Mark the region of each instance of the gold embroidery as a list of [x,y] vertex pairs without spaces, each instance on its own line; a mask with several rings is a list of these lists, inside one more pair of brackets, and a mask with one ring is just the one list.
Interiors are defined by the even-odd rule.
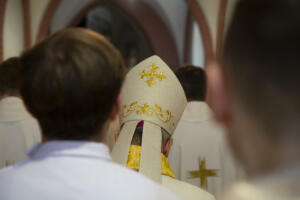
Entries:
[[156,84],[155,78],[156,79],[160,81],[160,82],[165,79],[166,79],[166,76],[164,76],[163,72],[157,73],[157,71],[159,68],[154,62],[150,67],[149,65],[150,72],[148,72],[145,70],[143,70],[140,74],[139,72],[139,77],[140,75],[141,79],[147,78],[149,79],[144,82],[147,83],[149,87],[150,87],[155,84]]
[[[134,145],[130,145],[130,147],[127,162],[126,166],[129,168],[133,169],[137,171],[139,170],[140,160],[140,158],[141,146]],[[162,174],[173,178],[175,179],[176,178],[170,166],[167,158],[162,153],[161,156],[161,166]]]
[[[122,117],[126,117],[133,113],[135,111],[137,115],[146,115],[151,116],[154,114],[160,120],[165,123],[170,122],[173,117],[173,116],[170,110],[168,109],[164,112],[160,106],[156,104],[155,105],[154,107],[149,106],[148,102],[141,105],[139,105],[137,101],[132,103],[131,103],[129,107],[128,108],[126,103],[122,107],[122,112],[121,110]],[[172,125],[175,126],[175,124],[172,120]]]
[[202,188],[207,189],[208,186],[207,181],[207,177],[217,177],[218,170],[215,169],[211,170],[206,169],[206,160],[204,159],[199,158],[199,170],[197,171],[189,171],[189,177],[187,178],[200,178],[200,184]]

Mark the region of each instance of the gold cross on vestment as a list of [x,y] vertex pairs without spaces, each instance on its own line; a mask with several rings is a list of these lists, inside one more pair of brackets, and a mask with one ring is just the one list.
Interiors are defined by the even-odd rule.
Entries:
[[139,72],[139,77],[140,75],[141,79],[147,78],[149,79],[144,82],[147,83],[149,87],[150,87],[155,84],[156,84],[156,79],[160,81],[160,82],[165,79],[166,79],[166,76],[164,76],[163,72],[157,73],[157,70],[160,68],[154,63],[150,66],[149,67],[150,71],[148,72],[145,70],[143,70],[140,74]]
[[206,160],[204,159],[199,158],[199,170],[195,171],[189,171],[189,177],[187,178],[200,178],[200,186],[205,189],[207,189],[208,186],[207,182],[207,178],[210,177],[217,177],[217,174],[219,170],[213,169],[212,170],[206,169]]

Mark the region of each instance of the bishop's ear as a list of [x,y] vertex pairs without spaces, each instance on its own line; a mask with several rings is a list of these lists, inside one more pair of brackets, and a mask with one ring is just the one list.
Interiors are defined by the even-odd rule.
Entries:
[[207,97],[207,101],[212,110],[213,110],[215,118],[219,123],[226,125],[228,122],[230,114],[231,106],[231,102],[229,93],[226,81],[223,70],[222,69],[217,63],[213,62],[208,65],[206,70],[207,74],[208,92]]

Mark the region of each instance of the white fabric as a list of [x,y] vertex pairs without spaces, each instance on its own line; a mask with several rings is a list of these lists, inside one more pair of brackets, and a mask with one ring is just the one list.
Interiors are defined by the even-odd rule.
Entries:
[[13,164],[26,158],[26,151],[30,148],[35,144],[41,140],[40,130],[39,126],[37,122],[26,110],[21,99],[16,97],[8,97],[0,100],[0,168]]
[[235,165],[228,149],[226,145],[225,134],[221,127],[220,127],[213,121],[211,112],[208,106],[202,102],[189,102],[173,136],[175,148],[171,148],[169,159],[170,164],[175,174],[178,179],[200,187],[200,178],[189,178],[189,172],[199,170],[199,158],[206,159],[206,168],[210,170],[215,169],[219,170],[218,177],[208,177],[208,186],[207,191],[217,196],[223,193],[224,189],[240,178],[241,174],[240,169]]
[[230,188],[221,199],[224,200],[300,200],[300,165],[296,163],[296,165],[292,167],[288,167],[277,170],[268,175],[261,176],[249,182],[245,182],[239,183]]
[[[172,135],[187,103],[187,100],[183,89],[179,81],[174,73],[162,59],[155,55],[144,60],[131,69],[126,75],[122,90],[123,97],[121,103],[120,118],[121,124],[134,120],[142,120],[151,122],[165,129],[168,133]],[[152,80],[154,83],[149,85],[146,81]],[[153,66],[157,67],[154,71],[150,70]],[[159,75],[164,76],[164,78],[160,79]]]
[[162,175],[162,185],[163,185],[169,189],[171,191],[175,193],[181,197],[185,200],[215,200],[215,197],[211,194],[193,185],[180,181],[177,180],[167,176]]
[[144,175],[159,183],[161,183],[162,179],[161,178],[161,143],[162,141],[161,128],[149,122],[145,121],[144,123],[143,130],[142,143],[140,161],[140,165],[139,172]]
[[30,158],[9,168],[3,169],[0,173],[0,199],[11,200],[81,200],[85,199],[89,200],[110,199],[108,200],[131,199],[142,199],[149,200],[157,199],[166,200],[170,199],[174,200],[178,200],[179,198],[166,189],[131,170],[122,167],[111,162],[108,148],[105,144],[90,142],[60,141],[53,141],[41,145],[37,145],[29,154]]
[[[183,89],[179,81],[174,73],[162,59],[155,55],[144,60],[138,64],[127,73],[122,89],[123,97],[121,102],[120,117],[121,124],[126,124],[132,121],[144,121],[145,125],[143,132],[140,172],[146,176],[157,182],[161,182],[160,166],[161,140],[161,128],[163,128],[171,135],[172,135],[181,116],[187,103],[187,100]],[[127,139],[123,137],[118,139],[112,151],[112,157],[114,161],[122,161],[127,160],[128,156],[122,147],[128,147],[131,143],[131,135],[127,134],[128,138]],[[135,127],[133,127],[131,132],[135,132]],[[152,134],[152,139],[150,134]]]
[[[134,134],[135,129],[138,123],[138,121],[131,121],[125,124],[120,132],[119,137],[111,153],[112,159],[115,162],[125,167],[127,162],[129,148],[130,148],[131,141]],[[107,133],[110,134],[112,133]]]

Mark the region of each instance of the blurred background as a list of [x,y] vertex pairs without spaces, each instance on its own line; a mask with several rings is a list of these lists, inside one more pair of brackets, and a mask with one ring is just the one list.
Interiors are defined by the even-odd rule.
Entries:
[[156,54],[160,56],[174,69],[180,65],[188,63],[204,67],[210,61],[219,57],[223,40],[236,0],[0,0],[0,61],[4,60],[10,57],[19,55],[23,51],[49,35],[59,30],[69,27],[85,27],[98,32],[102,34],[114,44],[121,52],[129,68],[150,55]]

